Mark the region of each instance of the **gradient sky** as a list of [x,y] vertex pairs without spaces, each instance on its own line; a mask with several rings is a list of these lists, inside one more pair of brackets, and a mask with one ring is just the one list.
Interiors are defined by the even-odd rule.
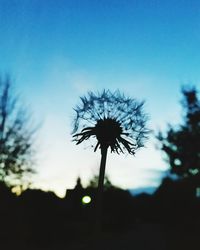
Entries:
[[[94,153],[88,144],[76,146],[71,141],[72,122],[74,113],[73,109],[79,101],[79,96],[84,95],[89,90],[96,91],[104,88],[117,89],[133,97],[146,100],[145,110],[150,116],[149,126],[156,131],[166,128],[167,123],[177,124],[180,120],[181,114],[180,101],[181,97],[180,90],[182,84],[193,84],[200,87],[200,2],[196,0],[170,0],[166,1],[144,0],[42,0],[0,0],[0,74],[10,73],[16,89],[21,95],[23,100],[33,112],[35,121],[42,122],[42,126],[37,137],[37,160],[36,167],[38,174],[35,178],[35,186],[53,190],[62,195],[66,188],[71,188],[75,185],[76,179],[80,175],[85,185],[88,179],[98,172],[100,157],[100,152]],[[108,154],[107,173],[114,184],[126,188],[136,188],[144,186],[154,186],[158,185],[167,167],[161,152],[155,149],[155,141],[152,136],[147,144],[145,149],[141,149],[135,156]]]

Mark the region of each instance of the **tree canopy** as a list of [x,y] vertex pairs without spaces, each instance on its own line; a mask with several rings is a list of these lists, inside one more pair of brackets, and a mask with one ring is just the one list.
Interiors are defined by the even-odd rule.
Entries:
[[30,116],[27,111],[20,102],[19,98],[14,93],[11,86],[11,82],[8,76],[7,78],[0,78],[0,180],[10,185],[15,185],[16,181],[18,182],[27,174],[33,172],[32,164],[33,148],[32,146],[34,130],[30,128]]
[[171,168],[171,172],[181,177],[189,177],[194,176],[199,177],[200,169],[200,101],[198,98],[198,93],[196,87],[183,87],[182,89],[183,99],[181,103],[184,111],[182,124],[176,127],[169,125],[168,129],[166,134],[160,132],[157,137],[161,143],[161,149],[166,153],[169,164]]

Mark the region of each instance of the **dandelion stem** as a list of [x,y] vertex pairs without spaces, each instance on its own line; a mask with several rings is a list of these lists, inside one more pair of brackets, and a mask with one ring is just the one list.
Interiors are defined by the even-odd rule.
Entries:
[[108,147],[106,146],[101,148],[101,159],[99,175],[98,186],[97,192],[96,209],[96,226],[95,230],[97,235],[98,235],[101,233],[102,227],[102,223],[103,199],[103,189],[104,181],[105,171],[107,155],[107,151]]

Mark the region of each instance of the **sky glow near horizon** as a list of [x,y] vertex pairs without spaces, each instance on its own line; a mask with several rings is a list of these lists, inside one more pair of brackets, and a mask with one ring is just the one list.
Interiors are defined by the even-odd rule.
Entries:
[[[200,1],[182,0],[178,1],[112,0],[93,1],[63,0],[58,1],[48,0],[41,1],[37,0],[0,0],[0,35],[1,39],[0,54],[0,70],[1,74],[9,73],[14,82],[16,91],[21,93],[22,98],[33,112],[35,121],[41,122],[42,126],[37,137],[37,160],[36,167],[38,174],[35,178],[35,186],[56,191],[60,195],[64,194],[66,188],[72,188],[75,184],[77,176],[81,176],[84,185],[98,170],[100,159],[100,152],[94,153],[89,143],[76,146],[72,141],[71,132],[74,113],[73,109],[79,102],[79,96],[85,95],[89,91],[100,91],[106,87],[113,91],[117,89],[131,97],[146,101],[145,110],[150,116],[149,125],[154,131],[165,129],[167,123],[177,124],[181,118],[180,95],[181,85],[190,83],[196,85],[199,90],[200,76],[199,70],[200,62]],[[124,188],[136,188],[144,186],[154,186],[158,185],[167,167],[161,152],[155,149],[155,141],[152,135],[145,148],[137,152],[136,156],[109,154],[106,172],[114,184]]]

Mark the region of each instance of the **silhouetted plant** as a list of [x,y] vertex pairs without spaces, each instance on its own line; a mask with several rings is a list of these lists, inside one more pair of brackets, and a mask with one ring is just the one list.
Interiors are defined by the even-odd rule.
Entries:
[[112,152],[121,153],[129,152],[127,153],[134,155],[136,150],[144,146],[144,139],[146,139],[149,131],[146,127],[147,116],[143,111],[143,106],[144,102],[139,102],[134,99],[125,96],[118,91],[113,93],[109,90],[105,90],[100,93],[89,92],[87,96],[81,97],[81,104],[75,108],[76,115],[74,123],[73,137],[77,145],[88,139],[95,139],[95,145],[92,143],[95,152],[99,147],[101,151],[101,160],[99,177],[97,201],[97,216],[100,222],[103,187],[107,154],[108,147]]
[[169,127],[166,133],[159,133],[157,137],[161,143],[161,149],[166,153],[167,159],[171,168],[171,172],[176,174],[180,177],[194,177],[192,176],[200,177],[200,101],[198,98],[197,91],[195,87],[189,88],[184,87],[182,90],[183,98],[182,105],[184,109],[184,115],[182,124],[176,127],[169,126]]
[[[98,183],[99,177],[98,175],[94,175],[90,180],[88,186],[87,184],[87,188],[96,188],[98,187]],[[104,189],[106,189],[115,188],[115,187],[111,182],[108,176],[106,174],[104,177],[104,182],[103,186],[104,184]]]
[[19,98],[13,95],[11,87],[11,83],[9,77],[4,79],[0,78],[0,180],[5,182],[11,186],[17,184],[15,183],[21,184],[20,180],[27,174],[33,172],[32,165],[32,136],[34,131],[29,128],[30,117],[22,105],[20,105]]

